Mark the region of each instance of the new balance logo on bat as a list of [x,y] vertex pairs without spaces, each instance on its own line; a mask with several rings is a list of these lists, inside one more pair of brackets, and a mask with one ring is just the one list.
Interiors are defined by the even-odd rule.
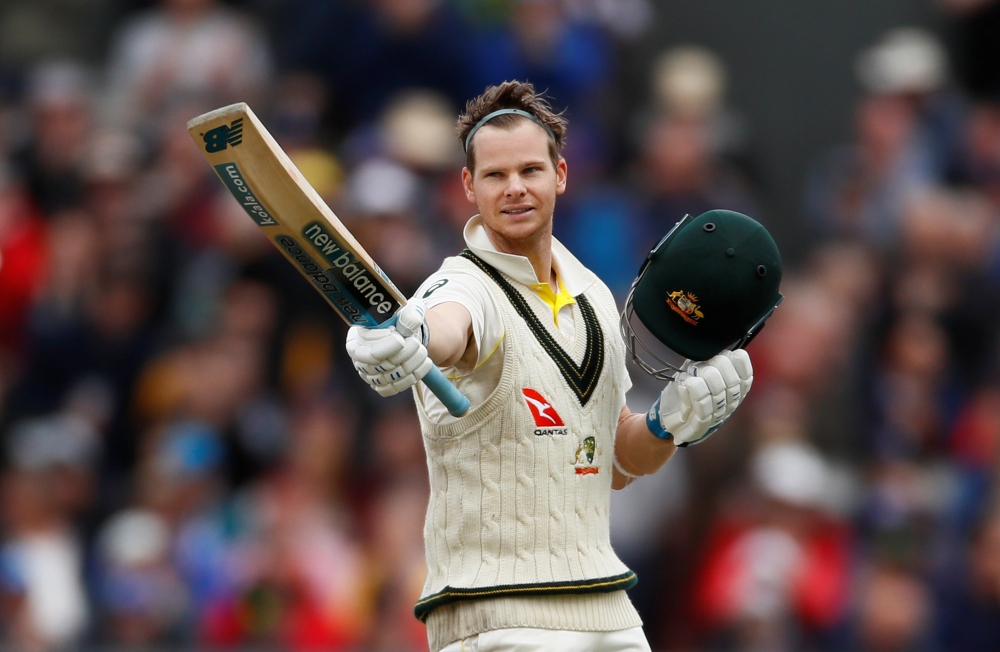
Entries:
[[536,390],[529,388],[523,388],[522,392],[537,428],[533,431],[536,436],[551,435],[566,435],[568,431],[559,415],[549,402]]
[[[338,276],[347,290],[354,294],[363,305],[366,301],[378,313],[387,317],[402,307],[363,265],[359,259],[344,248],[334,235],[317,222],[310,222],[303,230],[303,234],[326,260],[329,265],[327,272]],[[377,278],[384,278],[383,274]]]
[[206,152],[210,153],[214,153],[225,150],[230,145],[235,147],[242,142],[242,134],[243,118],[237,118],[228,125],[222,125],[206,132],[203,137]]

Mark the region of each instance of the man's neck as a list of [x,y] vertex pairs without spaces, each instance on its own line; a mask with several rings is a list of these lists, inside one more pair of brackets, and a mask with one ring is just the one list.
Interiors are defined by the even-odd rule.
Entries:
[[543,283],[549,283],[555,292],[556,284],[556,275],[553,269],[551,248],[552,236],[550,231],[546,232],[528,240],[510,240],[486,228],[487,236],[499,252],[508,254],[524,256],[528,259],[534,270],[537,279]]

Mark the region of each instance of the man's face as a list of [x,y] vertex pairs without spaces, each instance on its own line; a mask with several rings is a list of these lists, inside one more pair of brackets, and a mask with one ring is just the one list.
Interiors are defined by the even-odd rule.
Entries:
[[565,160],[561,158],[555,167],[549,155],[549,136],[541,126],[523,119],[513,129],[505,130],[486,125],[476,133],[473,140],[475,149],[475,170],[463,169],[463,183],[468,200],[477,205],[485,227],[496,243],[501,244],[530,241],[546,233],[550,234],[556,196],[565,192],[567,173]]

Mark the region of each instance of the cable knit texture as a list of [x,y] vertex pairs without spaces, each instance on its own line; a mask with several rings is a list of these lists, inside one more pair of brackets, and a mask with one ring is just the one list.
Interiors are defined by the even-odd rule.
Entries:
[[[610,546],[609,517],[614,436],[623,402],[623,345],[617,332],[618,312],[609,289],[598,281],[585,294],[603,331],[606,359],[594,393],[583,407],[554,362],[499,287],[473,263],[461,258],[448,258],[443,268],[460,268],[481,275],[505,317],[504,365],[500,383],[488,399],[464,417],[441,427],[428,420],[417,398],[429,468],[431,495],[424,530],[428,575],[416,613],[426,619],[432,650],[438,650],[456,639],[507,626],[609,632],[642,624],[622,589],[634,583],[634,577]],[[588,353],[585,329],[581,327],[571,343],[553,327],[547,330],[578,365]],[[536,391],[551,407],[543,413],[561,418],[564,427],[550,426],[547,417],[536,419],[523,392],[525,388]],[[552,324],[551,310],[529,289],[507,278],[545,325]],[[574,305],[576,323],[583,324],[579,306]]]

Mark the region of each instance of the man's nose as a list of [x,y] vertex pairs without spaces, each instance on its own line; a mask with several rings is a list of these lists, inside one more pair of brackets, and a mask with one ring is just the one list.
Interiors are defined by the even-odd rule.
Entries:
[[518,196],[525,193],[525,185],[520,175],[514,174],[508,177],[508,182],[506,190],[506,194],[509,196]]

